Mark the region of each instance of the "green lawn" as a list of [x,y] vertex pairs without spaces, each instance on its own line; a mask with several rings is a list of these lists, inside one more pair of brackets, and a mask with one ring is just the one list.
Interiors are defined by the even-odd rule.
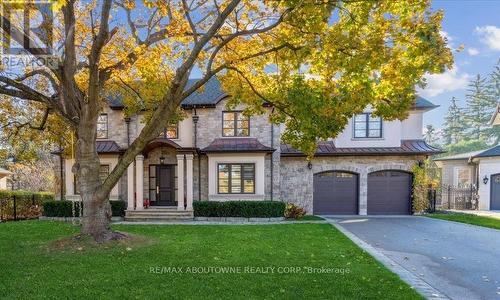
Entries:
[[470,224],[480,226],[492,228],[496,229],[500,229],[500,219],[492,218],[493,217],[478,216],[470,214],[450,213],[435,213],[427,215],[429,217],[446,220],[453,221]]
[[[233,299],[278,298],[294,298],[309,299],[313,298],[360,299],[380,298],[389,299],[422,299],[416,292],[367,254],[362,251],[343,235],[329,224],[312,224],[191,226],[187,225],[157,226],[123,225],[115,226],[115,229],[142,236],[148,241],[140,245],[88,246],[64,251],[54,249],[54,240],[77,233],[78,228],[70,224],[47,221],[25,221],[0,224],[0,298],[17,299],[54,298],[77,299],[81,298],[102,299],[120,298],[124,299],[195,298],[202,299],[229,298]],[[228,274],[216,273],[195,274],[187,272],[190,267],[214,267],[233,267],[233,273],[240,267],[239,273]],[[308,273],[306,267],[341,268],[345,273]],[[252,274],[247,267],[275,267],[274,273]],[[182,267],[182,273],[154,273],[156,267]],[[284,267],[295,267],[296,274],[285,271]]]

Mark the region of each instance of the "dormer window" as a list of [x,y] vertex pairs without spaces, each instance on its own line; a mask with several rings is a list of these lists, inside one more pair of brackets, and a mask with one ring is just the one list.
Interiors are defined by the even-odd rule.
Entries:
[[102,114],[98,117],[97,124],[97,136],[96,134],[97,139],[107,139],[108,137],[108,115],[106,114]]
[[223,112],[223,131],[222,133],[223,137],[238,137],[249,136],[250,128],[250,122],[249,117],[244,115],[241,111],[232,111],[228,112]]
[[382,117],[374,116],[370,113],[362,113],[364,114],[359,114],[354,117],[354,138],[382,138]]
[[170,125],[163,130],[160,134],[159,137],[161,138],[174,139],[178,139],[178,123],[176,124]]

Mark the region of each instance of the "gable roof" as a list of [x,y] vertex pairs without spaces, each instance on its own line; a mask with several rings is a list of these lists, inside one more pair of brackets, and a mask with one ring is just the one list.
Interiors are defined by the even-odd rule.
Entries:
[[447,156],[434,159],[434,161],[439,161],[460,160],[464,160],[469,161],[475,158],[479,158],[492,157],[500,156],[500,145],[498,145],[487,149],[486,149],[464,153]]
[[452,155],[447,156],[443,157],[435,158],[434,161],[439,161],[458,160],[464,160],[468,161],[469,160],[476,155],[480,154],[482,152],[486,150],[478,150],[480,151],[475,151],[463,153]]
[[474,155],[473,158],[478,158],[491,157],[500,156],[500,145],[498,145],[483,151],[478,154]]
[[[208,80],[203,87],[199,89],[182,101],[181,105],[183,108],[204,107],[214,107],[223,99],[229,96],[222,89],[219,79],[215,76],[214,76]],[[413,109],[428,111],[439,106],[436,105],[424,98],[417,96],[415,106],[414,104]],[[107,97],[110,108],[118,110],[125,108],[119,95],[111,95]],[[189,79],[186,85],[186,89],[190,87],[200,79]]]

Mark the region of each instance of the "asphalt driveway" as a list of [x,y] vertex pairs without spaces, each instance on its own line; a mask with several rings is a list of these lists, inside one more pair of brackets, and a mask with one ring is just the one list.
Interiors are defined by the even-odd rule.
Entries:
[[389,217],[365,218],[361,217],[341,218],[329,217],[345,229],[375,248],[404,268],[416,275],[443,294],[453,299],[500,299],[500,230],[485,228],[464,224],[421,217]]

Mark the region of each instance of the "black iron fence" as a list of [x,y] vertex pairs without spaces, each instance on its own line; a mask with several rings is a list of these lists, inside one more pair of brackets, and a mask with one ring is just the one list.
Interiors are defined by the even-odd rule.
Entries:
[[478,198],[477,189],[476,185],[458,186],[451,186],[447,185],[437,189],[429,189],[429,197],[430,209],[428,210],[434,211],[436,208],[441,209],[470,210],[478,210]]
[[42,206],[45,201],[53,200],[54,198],[53,194],[47,193],[35,193],[19,191],[0,191],[0,221],[17,220],[38,218],[42,212]]

